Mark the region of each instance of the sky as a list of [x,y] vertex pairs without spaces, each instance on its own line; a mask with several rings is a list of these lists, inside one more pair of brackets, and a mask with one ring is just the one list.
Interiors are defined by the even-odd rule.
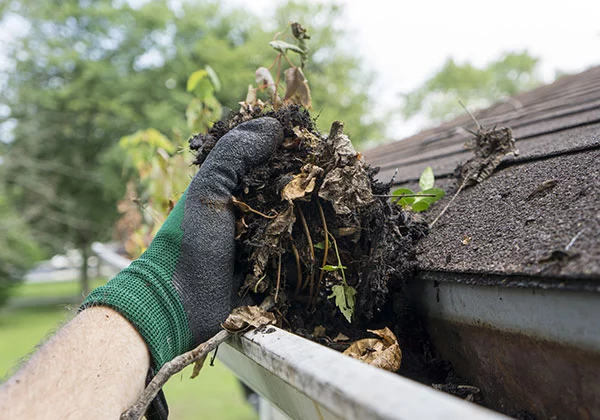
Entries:
[[[371,93],[376,105],[376,112],[393,111],[387,122],[387,136],[391,139],[402,139],[428,126],[428,121],[420,116],[405,122],[400,115],[401,95],[417,88],[440,68],[447,58],[482,66],[498,58],[505,52],[519,52],[527,49],[529,53],[541,59],[540,74],[545,82],[552,82],[557,72],[576,73],[600,63],[600,0],[574,0],[559,2],[532,0],[504,0],[500,2],[465,0],[423,0],[410,2],[399,0],[338,0],[345,8],[345,25],[349,32],[349,39],[345,40],[355,53],[362,57],[366,68],[375,74],[374,85]],[[275,7],[277,0],[220,0],[221,4],[245,8],[262,15],[268,15]],[[0,31],[0,45],[24,29],[17,24]],[[127,0],[134,3],[148,0]],[[329,0],[309,0],[317,3]],[[0,109],[0,115],[7,110]]]
[[[448,57],[460,62],[468,61],[480,67],[500,57],[503,52],[528,50],[531,55],[541,58],[540,74],[545,82],[552,82],[557,72],[577,73],[600,63],[600,0],[574,0],[557,2],[533,0],[505,0],[498,2],[463,0],[444,1],[358,0],[342,0],[346,10],[346,20],[356,52],[364,57],[367,67],[376,73],[374,90],[379,108],[394,109],[401,104],[400,94],[416,89],[439,69]],[[403,138],[425,127],[427,123],[423,118],[404,122],[398,114],[388,124],[388,135],[394,139]],[[263,13],[273,8],[275,0],[225,0],[224,2],[248,8]]]

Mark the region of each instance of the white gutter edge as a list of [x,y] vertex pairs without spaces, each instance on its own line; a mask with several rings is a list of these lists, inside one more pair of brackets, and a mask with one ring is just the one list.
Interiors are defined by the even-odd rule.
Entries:
[[500,414],[392,373],[368,365],[343,355],[333,350],[275,327],[269,327],[260,331],[252,331],[240,337],[234,337],[219,348],[218,356],[239,378],[286,414],[293,419],[395,419],[454,419],[487,420],[508,418]]
[[[275,327],[269,327],[261,331],[251,331],[240,337],[233,337],[219,347],[218,356],[240,379],[292,419],[317,419],[322,420],[339,419],[434,420],[458,419],[481,420],[508,419],[503,415],[441,392],[398,375],[370,366],[323,346]],[[127,267],[132,261],[117,254],[110,246],[94,241],[92,249],[100,259],[119,269]]]

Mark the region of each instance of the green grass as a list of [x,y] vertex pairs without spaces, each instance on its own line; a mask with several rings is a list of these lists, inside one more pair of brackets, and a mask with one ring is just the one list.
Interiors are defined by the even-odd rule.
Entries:
[[[190,380],[191,366],[172,378],[165,386],[165,392],[171,413],[170,418],[176,420],[199,419],[197,418],[214,419],[252,420],[258,417],[245,401],[238,380],[217,359],[213,368],[207,362],[198,377]],[[11,372],[20,361],[28,356],[44,338],[59,328],[64,322],[72,317],[77,308],[70,308],[66,305],[53,305],[48,306],[4,308],[0,313],[0,378]],[[78,294],[78,285],[74,282],[64,283],[22,285],[20,290],[14,294],[13,302],[26,301],[36,298],[53,298],[59,296],[72,296]]]
[[[16,286],[11,292],[11,299],[59,297],[64,297],[81,296],[81,288],[79,282],[73,281],[66,281],[66,282],[23,284]],[[91,280],[91,287],[92,289],[106,283],[107,279],[101,278]]]

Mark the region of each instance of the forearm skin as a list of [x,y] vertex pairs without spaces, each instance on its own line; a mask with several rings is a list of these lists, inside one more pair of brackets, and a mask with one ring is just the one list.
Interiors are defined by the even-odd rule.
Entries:
[[83,418],[118,419],[122,411],[132,404],[143,390],[150,361],[149,353],[145,342],[129,322],[118,313],[107,307],[90,307],[80,313],[39,349],[27,363],[0,388],[0,419],[79,419]]

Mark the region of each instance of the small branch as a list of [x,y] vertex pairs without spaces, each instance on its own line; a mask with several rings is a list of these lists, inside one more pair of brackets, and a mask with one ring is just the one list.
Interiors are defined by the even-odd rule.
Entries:
[[435,225],[442,215],[446,212],[449,207],[453,202],[457,196],[462,190],[465,187],[466,183],[466,179],[460,186],[452,198],[447,204],[444,208],[432,222],[429,226],[431,229]]
[[136,420],[141,419],[150,404],[170,377],[179,372],[189,365],[204,357],[230,336],[230,332],[222,330],[207,341],[201,344],[189,352],[183,353],[164,365],[155,376],[134,404],[121,414],[120,420]]
[[[300,207],[297,207],[301,222],[303,227],[306,235],[310,253],[311,259],[310,263],[309,272],[310,272],[308,282],[310,285],[310,295],[312,295],[314,284],[314,265],[315,259],[314,248],[312,240],[308,226],[306,220],[302,211]],[[304,289],[306,285],[302,288]]]
[[[319,200],[317,200],[318,207],[319,211],[322,221],[325,235],[324,244],[324,255],[322,263],[322,267],[326,265],[329,251],[329,236],[330,234],[328,230],[325,215]],[[317,285],[317,290],[315,296],[316,297],[318,296],[323,277],[325,272],[324,270],[320,270],[319,278]],[[314,300],[312,295],[310,298],[310,304]]]
[[297,295],[299,294],[301,287],[303,278],[302,274],[302,270],[301,266],[299,253],[297,248],[292,241],[291,245],[293,253],[295,258],[297,270],[297,279],[296,288],[294,294]]
[[274,300],[277,304],[278,301],[278,296],[280,288],[281,274],[281,253],[279,253],[278,258],[278,267],[277,271],[276,288],[274,299]]

